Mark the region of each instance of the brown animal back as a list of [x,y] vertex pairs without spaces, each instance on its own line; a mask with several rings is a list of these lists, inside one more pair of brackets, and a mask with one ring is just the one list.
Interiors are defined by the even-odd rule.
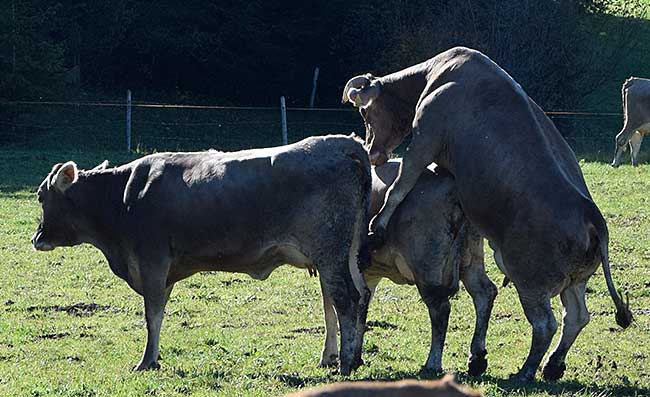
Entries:
[[324,386],[287,395],[283,397],[478,397],[482,395],[477,391],[466,389],[460,386],[454,382],[453,376],[447,375],[443,379],[435,381],[404,380],[394,382],[374,381],[342,382]]

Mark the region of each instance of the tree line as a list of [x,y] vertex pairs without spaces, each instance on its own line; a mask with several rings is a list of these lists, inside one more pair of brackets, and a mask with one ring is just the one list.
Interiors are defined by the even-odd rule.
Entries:
[[630,56],[642,57],[647,66],[650,55],[641,55],[639,31],[647,31],[647,2],[614,0],[566,0],[544,1],[518,0],[384,0],[330,1],[198,0],[175,1],[115,0],[108,2],[33,0],[4,0],[0,6],[0,98],[6,100],[81,98],[98,94],[121,95],[129,87],[142,97],[172,100],[176,102],[204,102],[235,105],[276,105],[279,95],[286,95],[290,105],[305,106],[308,101],[314,67],[320,67],[317,106],[337,106],[343,84],[353,75],[368,71],[381,75],[418,63],[452,46],[463,45],[480,49],[502,66],[545,108],[575,108],[626,63]]

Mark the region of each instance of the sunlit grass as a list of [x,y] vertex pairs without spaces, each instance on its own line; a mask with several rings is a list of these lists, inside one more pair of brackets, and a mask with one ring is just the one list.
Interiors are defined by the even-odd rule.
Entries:
[[[341,377],[317,366],[324,335],[318,282],[306,272],[284,266],[262,283],[240,274],[210,273],[197,275],[177,284],[166,312],[161,341],[162,370],[134,373],[130,370],[140,357],[145,341],[142,299],[111,273],[100,252],[89,246],[59,249],[48,253],[34,253],[29,240],[36,227],[40,209],[33,191],[53,163],[73,159],[86,169],[107,158],[116,164],[134,157],[111,153],[88,155],[60,152],[0,152],[0,343],[0,395],[30,395],[97,396],[120,395],[275,396],[307,386],[338,381]],[[513,288],[500,289],[488,334],[489,368],[485,376],[474,379],[464,376],[474,318],[471,302],[463,288],[452,302],[452,315],[443,363],[448,371],[458,373],[459,380],[484,391],[489,396],[513,395],[530,396],[619,396],[650,395],[650,211],[650,166],[635,168],[625,165],[615,170],[603,163],[581,164],[592,194],[609,223],[612,270],[616,284],[629,291],[636,321],[629,330],[621,331],[615,324],[611,302],[600,269],[589,283],[588,305],[593,317],[568,355],[566,378],[558,383],[537,382],[523,386],[505,381],[524,361],[530,341],[530,331]],[[366,364],[353,374],[352,379],[395,379],[416,376],[427,355],[430,338],[428,314],[414,287],[397,286],[385,281],[379,287],[368,317],[379,324],[367,332],[364,357]],[[500,286],[501,277],[487,248],[487,263],[489,276]],[[557,298],[554,303],[559,321],[561,312]]]

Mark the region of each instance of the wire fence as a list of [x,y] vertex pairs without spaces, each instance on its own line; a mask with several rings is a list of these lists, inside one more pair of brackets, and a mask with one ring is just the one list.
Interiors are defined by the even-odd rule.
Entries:
[[[234,150],[258,147],[276,146],[282,144],[280,108],[260,107],[230,107],[134,103],[132,107],[131,144],[133,149],[139,151],[196,150],[211,148],[222,150]],[[126,135],[125,104],[105,103],[33,102],[0,102],[0,145],[34,149],[50,148],[54,145],[85,150],[126,150]],[[308,136],[332,133],[363,133],[363,124],[358,114],[352,110],[342,109],[321,109],[287,108],[288,142],[295,142]]]
[[[162,104],[156,103],[133,102],[131,120],[131,148],[138,152],[215,149],[222,150],[233,150],[281,145],[282,141],[282,129],[280,107],[242,107]],[[61,148],[88,151],[126,151],[126,106],[124,102],[112,101],[82,102],[23,102],[0,102],[0,147],[40,150]],[[548,114],[579,158],[594,160],[607,160],[614,153],[614,137],[622,126],[622,114],[611,112],[561,111],[549,111]],[[289,108],[287,112],[288,142],[295,142],[308,136],[335,133],[356,133],[363,136],[364,129],[361,117],[354,109]]]

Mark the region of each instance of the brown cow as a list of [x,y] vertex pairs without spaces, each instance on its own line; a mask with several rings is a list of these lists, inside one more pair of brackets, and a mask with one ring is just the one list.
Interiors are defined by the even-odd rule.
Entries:
[[362,340],[370,291],[365,287],[357,261],[365,238],[371,185],[370,166],[367,154],[360,142],[347,136],[333,135],[321,137],[311,137],[290,145],[234,152],[156,153],[115,168],[107,168],[105,163],[92,170],[79,170],[74,162],[55,165],[39,187],[37,195],[42,208],[42,218],[32,240],[35,249],[45,251],[89,242],[104,254],[112,271],[143,297],[148,340],[136,370],[159,368],[159,340],[165,307],[175,283],[196,273],[207,270],[245,273],[256,279],[265,280],[274,269],[283,264],[305,267],[317,266],[324,291],[336,307],[341,331],[341,374],[348,375],[360,361]]
[[376,381],[342,382],[285,395],[284,397],[477,397],[482,396],[480,392],[464,388],[455,383],[452,375],[447,375],[440,380],[432,381],[404,380],[392,382],[382,381]]
[[[465,217],[459,204],[456,186],[453,177],[445,170],[432,165],[422,173],[416,185],[398,208],[389,225],[385,244],[371,255],[371,266],[362,273],[372,292],[382,278],[387,278],[396,283],[416,285],[421,297],[428,309],[431,325],[431,337],[430,352],[422,370],[431,373],[442,373],[442,357],[451,305],[449,298],[458,291],[460,279],[472,298],[476,314],[476,320],[468,361],[468,371],[470,375],[481,375],[487,367],[487,351],[485,343],[489,320],[497,290],[485,273],[483,239]],[[376,214],[382,206],[387,190],[397,177],[402,161],[395,159],[372,169],[371,215]],[[323,292],[326,332],[325,344],[321,358],[321,366],[335,365],[337,356],[337,339],[336,314],[331,299]]]
[[644,135],[650,133],[650,80],[641,78],[631,77],[624,82],[622,89],[622,97],[624,113],[624,125],[622,129],[616,137],[616,151],[612,166],[617,168],[620,164],[622,155],[627,149],[629,144],[632,166],[638,166],[638,155]]
[[392,215],[414,186],[422,172],[433,162],[448,170],[455,178],[460,202],[466,217],[489,242],[500,270],[514,283],[526,316],[532,327],[532,343],[527,359],[515,377],[524,381],[533,379],[558,327],[550,302],[551,297],[560,295],[565,310],[561,338],[544,367],[544,378],[555,381],[564,375],[566,353],[590,318],[585,302],[586,283],[601,262],[609,292],[617,309],[616,322],[625,329],[632,322],[632,313],[616,291],[611,277],[608,256],[608,231],[606,223],[588,190],[574,153],[542,110],[505,71],[481,52],[457,46],[425,62],[383,77],[364,75],[351,79],[344,90],[342,99],[358,106],[366,125],[366,140],[372,163],[380,165],[409,133],[413,137],[405,153],[400,173],[388,193],[383,207],[371,222],[370,229],[376,245],[383,240]]

